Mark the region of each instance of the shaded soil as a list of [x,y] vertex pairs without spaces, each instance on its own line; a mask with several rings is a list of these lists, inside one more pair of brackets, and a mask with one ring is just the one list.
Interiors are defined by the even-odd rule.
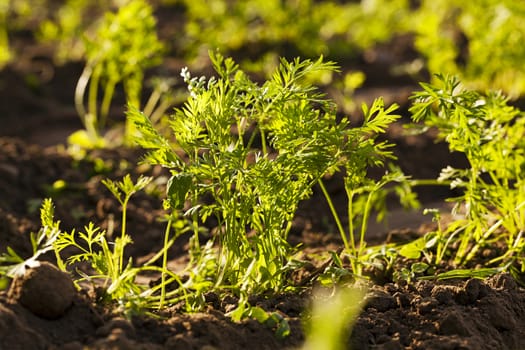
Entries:
[[[25,67],[11,66],[0,73],[0,253],[11,247],[23,257],[31,252],[29,234],[39,229],[39,205],[44,197],[54,198],[57,219],[61,220],[63,230],[77,229],[91,221],[105,229],[119,230],[119,205],[99,181],[106,177],[117,179],[130,172],[135,179],[140,173],[155,176],[161,189],[164,172],[160,168],[135,165],[142,154],[139,150],[121,149],[98,151],[81,160],[72,159],[63,146],[68,135],[81,126],[72,106],[74,85],[82,66],[74,63],[59,67],[52,66],[50,58],[40,55]],[[235,299],[220,299],[210,294],[206,310],[198,314],[186,315],[175,305],[155,317],[137,316],[127,319],[110,307],[97,304],[89,290],[72,291],[69,276],[59,273],[51,265],[29,266],[25,276],[12,282],[9,288],[0,293],[0,349],[119,349],[299,349],[304,341],[302,322],[312,300],[312,285],[306,283],[302,292],[261,297],[251,303],[280,314],[290,323],[291,335],[279,340],[273,330],[253,320],[234,323],[225,314],[236,303]],[[486,280],[417,281],[411,284],[401,282],[371,285],[362,312],[348,336],[348,346],[356,349],[525,349],[525,292],[509,275],[501,274]],[[436,145],[432,136],[406,137],[400,131],[400,124],[395,124],[386,137],[395,144],[399,162],[405,171],[417,178],[435,178],[443,166],[462,164],[462,158],[448,153],[444,145]],[[311,200],[303,204],[298,212],[290,238],[292,244],[304,243],[304,257],[339,249],[342,243],[330,223],[331,216],[317,189]],[[130,202],[128,223],[134,243],[126,252],[137,262],[143,261],[161,248],[164,226],[156,219],[163,213],[160,200],[139,192]],[[368,71],[376,73],[363,89],[358,91],[357,98],[367,102],[379,92],[406,111],[408,94],[403,92],[417,87],[406,77],[401,79],[378,72],[379,63],[368,62]],[[418,236],[433,226],[428,219],[417,213],[404,213],[393,205],[388,226],[370,226],[369,239],[379,243],[393,237]],[[421,191],[420,196],[425,206],[445,206],[443,198],[451,194],[444,188],[428,188]],[[170,250],[170,268],[176,269],[186,258],[185,241]],[[327,184],[341,212],[345,210],[343,188],[335,178]],[[50,77],[27,69],[36,66],[34,60],[52,67],[54,74]],[[302,272],[307,279],[322,263],[312,259],[313,267]],[[67,185],[64,189],[52,188],[56,180],[64,180]],[[28,84],[28,76],[40,78],[37,85]],[[52,260],[52,256],[44,256],[43,260]]]

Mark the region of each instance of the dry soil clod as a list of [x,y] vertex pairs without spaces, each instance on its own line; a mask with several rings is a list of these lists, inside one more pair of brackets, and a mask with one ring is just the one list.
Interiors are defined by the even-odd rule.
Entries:
[[23,276],[16,277],[12,283],[8,295],[9,301],[13,303],[19,303],[34,314],[45,319],[56,319],[61,317],[73,303],[73,300],[77,292],[70,276],[66,273],[61,271],[49,262],[41,262],[38,266],[34,267],[28,268]]

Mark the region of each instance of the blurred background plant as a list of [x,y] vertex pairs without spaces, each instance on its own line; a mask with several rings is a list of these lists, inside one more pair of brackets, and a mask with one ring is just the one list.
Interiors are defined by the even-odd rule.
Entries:
[[313,350],[317,349],[332,350],[339,350],[348,349],[348,336],[351,332],[352,326],[366,301],[365,296],[366,291],[364,287],[355,286],[351,287],[342,285],[329,288],[317,288],[314,292],[312,306],[304,321],[306,338],[302,350]]
[[[280,57],[314,59],[321,55],[342,65],[343,73],[325,72],[315,78],[317,85],[331,86],[340,109],[349,114],[359,110],[352,97],[357,89],[381,76],[368,77],[367,74],[386,74],[405,77],[414,85],[420,81],[432,82],[434,73],[454,74],[468,87],[481,90],[500,89],[513,99],[520,97],[525,90],[525,73],[521,63],[525,54],[523,45],[525,30],[521,24],[525,18],[525,2],[512,0],[457,3],[451,0],[422,0],[417,2],[406,0],[364,0],[352,2],[300,0],[251,0],[241,1],[219,0],[119,0],[105,1],[69,0],[61,2],[46,0],[1,0],[0,5],[0,66],[19,64],[19,57],[27,54],[14,39],[39,43],[51,50],[56,66],[72,61],[86,64],[76,91],[76,107],[86,130],[72,139],[72,143],[104,146],[101,130],[114,125],[106,122],[114,97],[122,107],[127,99],[137,106],[145,106],[148,95],[156,88],[143,83],[153,75],[152,68],[161,73],[161,79],[171,78],[166,67],[173,64],[175,58],[194,71],[210,70],[211,66],[207,53],[211,48],[235,59],[245,71],[264,79],[278,66]],[[175,98],[169,103],[160,104],[155,119],[160,122],[164,113],[175,101],[182,102],[183,98]],[[387,67],[388,71],[377,73],[373,70],[379,65]],[[400,59],[397,44],[407,47]],[[119,108],[115,120],[123,120],[123,109]],[[163,18],[161,26],[156,21]]]
[[525,2],[509,0],[486,0],[474,2],[459,2],[451,0],[442,0],[430,1],[422,1],[413,18],[411,28],[416,32],[415,47],[425,58],[428,72],[456,75],[468,88],[483,90],[501,90],[511,98],[517,98],[525,92],[525,71],[522,63],[525,56],[525,29],[522,24],[525,20]]
[[[85,132],[71,137],[87,136],[88,141],[92,142],[94,146],[102,146],[101,132],[106,126],[107,118],[117,84],[122,83],[127,103],[137,108],[140,106],[142,89],[144,77],[144,70],[161,62],[162,45],[158,39],[156,32],[156,21],[152,13],[152,7],[144,0],[133,0],[120,7],[116,13],[108,12],[94,33],[86,37],[86,65],[78,82],[75,94],[75,105],[85,127]],[[129,134],[131,126],[126,124],[124,138]],[[83,101],[87,94],[87,108]],[[103,100],[98,101],[101,95]]]

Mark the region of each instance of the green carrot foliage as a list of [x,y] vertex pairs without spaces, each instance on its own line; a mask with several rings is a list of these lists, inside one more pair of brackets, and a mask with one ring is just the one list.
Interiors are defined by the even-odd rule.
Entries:
[[[444,168],[439,180],[448,181],[451,187],[462,191],[460,196],[453,199],[456,203],[455,213],[462,215],[447,231],[454,236],[459,245],[454,260],[457,265],[466,264],[481,252],[482,248],[497,242],[504,242],[508,252],[488,263],[508,267],[517,261],[520,271],[524,269],[522,252],[525,243],[522,236],[525,225],[525,140],[525,119],[522,111],[509,105],[506,98],[501,93],[491,92],[486,94],[464,89],[456,78],[438,75],[439,84],[421,84],[424,90],[413,95],[414,105],[410,108],[415,122],[422,121],[428,127],[436,127],[439,132],[439,139],[446,141],[451,151],[464,153],[469,165],[466,169]],[[439,236],[442,243],[445,238],[440,231]]]
[[[167,190],[167,207],[172,210],[182,209],[196,222],[195,228],[212,216],[219,224],[213,239],[218,247],[212,260],[205,259],[207,268],[200,266],[197,270],[210,274],[192,279],[211,281],[207,288],[227,288],[243,295],[268,291],[279,291],[289,285],[286,276],[290,266],[291,248],[287,242],[287,236],[299,203],[311,195],[313,186],[326,175],[345,169],[353,186],[362,186],[368,165],[380,164],[382,159],[391,155],[387,143],[376,143],[374,137],[398,117],[391,114],[395,107],[385,109],[381,100],[376,101],[370,109],[364,107],[365,119],[363,126],[352,128],[347,118],[336,119],[335,106],[307,82],[307,77],[315,72],[337,69],[332,62],[304,60],[282,61],[269,80],[260,85],[252,81],[231,59],[212,52],[211,58],[218,76],[210,78],[193,78],[187,70],[181,71],[190,92],[189,100],[172,115],[169,121],[173,134],[173,141],[161,136],[146,116],[131,106],[127,115],[139,132],[136,143],[149,150],[145,161],[167,167],[173,172]],[[194,261],[202,261],[204,256],[210,256],[209,250],[201,246],[197,232],[193,240],[193,249],[203,255]]]

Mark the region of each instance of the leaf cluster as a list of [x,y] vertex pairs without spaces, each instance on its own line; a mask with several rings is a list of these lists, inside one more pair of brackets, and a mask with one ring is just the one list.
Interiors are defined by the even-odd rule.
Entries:
[[426,244],[432,246],[447,244],[451,241],[459,241],[459,247],[454,260],[456,264],[465,264],[480,252],[480,249],[496,242],[504,241],[509,251],[488,264],[509,265],[520,260],[519,264],[523,269],[522,257],[523,241],[525,194],[524,172],[525,168],[525,142],[523,138],[525,131],[525,119],[522,111],[508,104],[507,98],[500,93],[490,92],[486,94],[464,89],[455,77],[438,75],[439,84],[422,84],[423,91],[413,94],[414,103],[411,109],[414,121],[422,121],[428,127],[433,127],[438,129],[440,139],[446,141],[451,151],[464,153],[469,165],[467,169],[456,169],[449,166],[443,169],[439,180],[450,183],[451,187],[460,190],[462,194],[453,200],[457,203],[455,213],[464,216],[450,226],[446,236],[441,232]]
[[[166,206],[172,210],[184,209],[187,215],[202,223],[211,216],[219,223],[215,239],[219,247],[215,264],[219,272],[209,277],[217,288],[227,286],[242,293],[249,293],[283,289],[287,285],[286,273],[291,251],[286,238],[299,203],[311,195],[313,186],[326,175],[345,169],[350,183],[355,188],[364,185],[367,166],[381,164],[383,159],[391,156],[388,145],[374,140],[398,117],[392,113],[396,106],[385,109],[382,100],[375,101],[371,108],[364,107],[365,121],[361,127],[352,127],[347,117],[337,118],[333,104],[308,83],[308,76],[320,71],[337,69],[332,62],[304,60],[282,61],[269,80],[260,85],[254,82],[230,59],[213,52],[211,58],[217,73],[217,78],[195,78],[185,69],[181,74],[187,83],[190,97],[183,107],[177,109],[169,121],[174,139],[162,137],[145,115],[130,106],[128,117],[140,132],[135,139],[139,145],[150,150],[145,161],[171,168],[172,176],[168,184]],[[195,249],[199,249],[198,239],[194,238]]]
[[[145,68],[146,69],[159,63],[163,47],[156,34],[156,21],[153,15],[153,10],[146,0],[133,0],[120,7],[116,13],[106,12],[104,17],[94,34],[85,36],[86,58],[86,65],[78,82],[75,93],[75,104],[78,112],[85,126],[88,138],[95,146],[100,143],[100,132],[106,125],[106,121],[117,84],[122,82],[128,103],[138,107],[140,103]],[[83,101],[87,94],[87,108]],[[99,107],[99,93],[102,97]]]
[[525,78],[522,68],[522,60],[525,54],[524,46],[520,44],[524,40],[525,30],[521,24],[525,17],[525,5],[522,1],[503,0],[485,0],[477,2],[465,2],[461,3],[451,0],[432,1],[421,1],[421,7],[415,12],[410,20],[416,33],[415,48],[426,57],[429,71],[433,73],[445,73],[459,76],[462,81],[471,88],[479,90],[501,90],[515,99],[525,91]]

